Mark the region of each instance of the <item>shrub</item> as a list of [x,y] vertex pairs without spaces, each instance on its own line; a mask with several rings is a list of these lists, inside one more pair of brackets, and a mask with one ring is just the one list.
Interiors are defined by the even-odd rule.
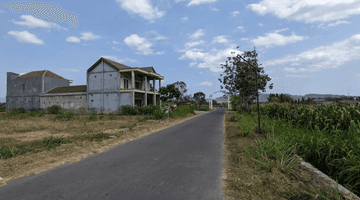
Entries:
[[90,114],[88,118],[88,120],[93,120],[97,119],[97,115],[96,111],[93,110]]
[[122,108],[122,114],[125,115],[135,115],[137,114],[136,109],[135,107],[128,105],[124,105],[126,106],[121,106]]
[[58,114],[61,109],[60,106],[56,105],[53,105],[53,106],[46,108],[49,113],[52,114]]
[[154,112],[154,118],[157,119],[162,119],[166,117],[166,114],[162,111],[160,109],[156,109]]
[[27,116],[30,117],[36,117],[37,113],[36,111],[31,111],[27,113]]
[[6,108],[4,107],[0,107],[0,112],[5,112],[6,110]]
[[74,115],[74,113],[70,111],[63,112],[60,110],[57,115],[56,118],[59,119],[73,119]]
[[30,111],[28,112],[36,112],[37,114],[38,110],[36,108],[32,108],[28,110]]
[[20,107],[21,108],[14,108],[10,109],[10,112],[15,113],[13,114],[17,114],[26,113],[24,108]]
[[142,107],[139,107],[138,109],[140,113],[140,114],[145,115],[153,115],[155,111],[158,107],[155,105],[146,105]]

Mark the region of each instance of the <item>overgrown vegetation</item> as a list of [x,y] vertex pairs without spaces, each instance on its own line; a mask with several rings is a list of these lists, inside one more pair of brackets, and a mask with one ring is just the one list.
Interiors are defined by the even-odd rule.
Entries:
[[[316,186],[314,181],[311,177],[309,172],[304,170],[299,167],[299,157],[294,156],[297,154],[308,162],[312,159],[306,155],[312,154],[316,148],[315,143],[320,140],[314,140],[311,146],[309,143],[314,137],[303,137],[309,135],[315,136],[320,134],[318,132],[310,131],[303,129],[294,128],[289,124],[280,119],[273,120],[261,113],[262,125],[259,135],[259,128],[257,124],[257,111],[241,114],[235,113],[226,115],[225,134],[225,141],[228,153],[227,158],[227,173],[226,186],[223,192],[231,199],[299,199],[327,199],[336,200],[345,199],[343,195],[336,189]],[[307,147],[305,152],[298,149],[302,146]],[[355,176],[359,172],[353,171]],[[352,192],[356,194],[356,192],[353,188]]]
[[[149,119],[156,120],[164,120],[169,115],[170,118],[175,118],[184,116],[190,113],[195,114],[194,110],[198,110],[198,106],[187,107],[189,106],[181,106],[169,111],[168,114],[154,105],[144,106],[145,107],[136,108],[129,106],[123,106],[121,114],[112,113],[108,114],[104,114],[102,110],[98,115],[94,110],[91,113],[82,115],[76,115],[70,111],[65,111],[58,106],[53,106],[46,109],[48,113],[47,113],[42,109],[31,109],[27,112],[22,108],[16,108],[7,113],[3,113],[0,116],[0,120],[9,120],[14,121],[19,120],[23,121],[27,119],[37,118],[44,119],[48,121],[49,126],[53,126],[59,122],[66,122],[71,120],[73,122],[84,123],[93,121],[102,120],[107,116],[109,120],[117,120],[118,117],[123,118],[127,116],[132,116],[137,115],[135,119],[139,122],[143,122]],[[27,152],[39,152],[43,150],[48,150],[72,141],[85,140],[90,140],[101,141],[109,138],[109,134],[99,133],[92,134],[94,135],[89,134],[85,136],[77,137],[79,136],[72,136],[70,140],[66,140],[62,137],[56,138],[53,137],[45,138],[41,141],[35,142],[20,142],[16,140],[10,141],[0,141],[0,158],[3,159],[14,157],[19,154],[23,154]],[[6,134],[16,134],[16,133],[36,131],[35,129],[29,128],[25,130],[18,130],[8,127]],[[135,122],[126,126],[130,131],[137,123]],[[209,107],[203,106],[200,110],[209,110]],[[48,129],[45,125],[43,129]],[[120,127],[125,129],[125,126]]]

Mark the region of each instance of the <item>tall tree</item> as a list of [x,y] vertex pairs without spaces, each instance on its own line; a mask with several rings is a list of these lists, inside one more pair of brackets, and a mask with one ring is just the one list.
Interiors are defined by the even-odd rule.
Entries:
[[186,83],[182,81],[178,81],[174,83],[171,84],[173,85],[179,90],[181,94],[180,95],[178,98],[175,99],[178,101],[183,101],[183,98],[186,92],[187,92]]
[[200,105],[206,103],[205,96],[206,95],[202,92],[198,92],[194,94],[193,98],[199,106],[199,110],[200,109]]
[[[270,81],[272,79],[266,74],[259,74],[264,72],[263,67],[258,67],[257,62],[256,56],[258,55],[255,50],[253,51],[245,51],[242,56],[238,54],[236,57],[227,57],[230,62],[229,65],[227,60],[225,65],[220,65],[225,68],[224,75],[220,74],[221,77],[222,75],[224,80],[218,79],[225,87],[230,95],[239,97],[236,103],[240,103],[242,109],[247,112],[251,113],[251,107],[253,100],[257,97],[258,93],[257,88],[265,92],[265,88],[267,81]],[[273,87],[273,83],[269,87],[271,90]],[[220,86],[222,90],[224,86]],[[246,60],[246,56],[248,59]]]
[[165,101],[172,100],[174,98],[180,98],[178,97],[182,94],[180,92],[174,85],[170,84],[165,87],[161,87],[159,91],[161,93],[160,97],[161,101]]

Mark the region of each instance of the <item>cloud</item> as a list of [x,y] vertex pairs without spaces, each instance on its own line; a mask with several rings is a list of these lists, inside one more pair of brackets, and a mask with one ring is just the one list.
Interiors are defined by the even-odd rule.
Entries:
[[156,31],[152,30],[149,32],[153,34],[157,36],[153,39],[156,40],[164,40],[169,39],[157,33]]
[[40,39],[38,39],[36,35],[32,34],[27,31],[9,31],[8,34],[14,36],[17,40],[18,41],[24,43],[31,43],[37,45],[41,45],[46,44]]
[[259,36],[258,38],[251,40],[254,44],[256,46],[264,46],[267,48],[269,48],[273,46],[277,46],[279,45],[283,46],[288,44],[295,43],[299,41],[305,40],[309,38],[308,36],[298,36],[294,34],[290,36],[284,36],[280,34],[277,33],[279,32],[288,30],[286,29],[280,29],[282,30],[278,30],[272,33],[266,33],[266,35],[265,37]]
[[230,13],[234,16],[232,17],[234,17],[239,14],[239,11],[234,11]]
[[198,5],[206,3],[212,3],[218,1],[216,0],[191,0],[188,5],[189,6],[194,5]]
[[184,47],[191,47],[202,44],[206,41],[200,40],[202,41],[188,42],[184,45],[186,46]]
[[163,52],[156,52],[155,55],[161,55],[165,53],[165,51],[161,51]]
[[347,21],[343,21],[339,20],[333,23],[329,23],[328,26],[329,27],[336,26],[340,24],[347,24],[351,23]]
[[81,39],[80,41],[80,38],[74,36],[70,36],[66,38],[67,43],[68,42],[71,42],[80,43]]
[[80,33],[82,34],[82,37],[78,38],[79,37],[71,36],[67,37],[66,41],[69,42],[73,42],[80,43],[81,40],[86,40],[84,41],[90,40],[94,40],[99,39],[102,37],[98,35],[94,35],[93,33],[89,32]]
[[199,74],[203,75],[202,74],[204,73],[200,71]]
[[120,59],[115,56],[100,56],[111,60],[112,60],[116,62],[122,63],[129,62],[137,62],[136,60],[128,58]]
[[346,0],[330,1],[326,0],[318,1],[310,1],[300,0],[296,1],[288,0],[264,0],[257,4],[250,4],[245,7],[251,9],[260,15],[264,15],[270,13],[275,14],[278,18],[299,21],[304,21],[305,23],[324,22],[328,22],[348,18],[352,15],[358,15],[360,12],[360,1],[354,0]]
[[201,36],[205,35],[202,29],[198,29],[195,33],[190,36],[191,39],[196,39],[200,37]]
[[[235,55],[240,54],[241,56],[242,52],[237,50],[237,49],[232,48],[228,48],[223,50],[218,50],[214,48],[209,52],[201,52],[196,49],[187,50],[184,55],[183,55],[178,59],[183,60],[191,60],[196,62],[199,61],[199,64],[196,66],[199,68],[206,68],[213,72],[221,72],[225,70],[221,68],[221,64],[225,64],[226,59],[227,61],[227,57],[229,57],[234,56],[230,53],[235,51]],[[230,46],[236,46],[235,44],[231,44]]]
[[188,65],[191,67],[197,64],[197,62],[192,62]]
[[249,39],[247,38],[241,38],[242,41],[247,40]]
[[185,21],[189,21],[189,18],[187,16],[180,19],[184,22]]
[[130,0],[116,0],[116,2],[122,6],[120,7],[129,13],[134,14],[136,14],[147,20],[151,21],[149,22],[154,22],[155,19],[160,18],[165,15],[165,11],[159,11],[157,7],[153,8],[150,1],[148,0],[136,0],[138,1]]
[[213,43],[217,42],[218,43],[227,43],[228,41],[225,37],[227,36],[218,36],[213,39]]
[[238,26],[236,30],[235,31],[235,32],[239,30],[242,30],[240,31],[245,32],[243,26]]
[[111,41],[114,43],[112,44],[118,44],[120,42],[115,41]]
[[206,81],[202,82],[198,85],[203,86],[212,86],[214,85],[210,82]]
[[259,26],[263,26],[263,24],[261,23],[259,23]]
[[289,62],[291,66],[307,66],[299,68],[290,67],[286,67],[282,70],[295,73],[300,72],[316,72],[320,70],[332,69],[337,68],[349,62],[360,59],[358,55],[360,54],[360,34],[358,34],[346,39],[339,42],[336,42],[331,45],[327,46],[321,46],[309,51],[307,51],[297,55],[288,55],[283,58],[267,61],[262,66],[283,65]]
[[146,55],[153,54],[153,52],[151,48],[152,44],[149,42],[148,42],[146,38],[139,37],[137,34],[133,34],[124,39],[125,44],[133,48],[137,48],[138,51],[137,54],[141,54]]
[[25,26],[29,28],[36,28],[40,27],[45,28],[56,28],[61,29],[68,30],[67,28],[63,28],[57,24],[52,22],[47,22],[47,21],[36,18],[30,15],[21,15],[20,18],[26,21],[13,21],[13,23],[18,25]]
[[80,33],[84,36],[80,37],[80,39],[85,40],[95,40],[101,38],[100,36],[96,35],[92,34],[94,33],[88,32],[84,32],[86,33]]
[[211,10],[215,11],[219,11],[218,10],[217,8],[211,8]]

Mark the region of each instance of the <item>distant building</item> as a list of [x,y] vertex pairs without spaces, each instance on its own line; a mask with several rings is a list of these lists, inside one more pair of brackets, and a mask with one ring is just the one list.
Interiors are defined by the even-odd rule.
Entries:
[[[7,81],[6,112],[13,108],[23,107],[27,111],[32,108],[40,108],[45,109],[54,105],[57,105],[66,110],[76,111],[80,108],[84,108],[87,113],[89,109],[95,108],[96,113],[103,109],[105,113],[120,110],[122,105],[140,106],[152,104],[160,106],[161,104],[159,92],[154,91],[155,85],[155,81],[159,79],[159,89],[161,86],[161,82],[164,78],[155,72],[154,67],[130,67],[101,57],[98,61],[91,66],[87,71],[87,85],[68,86],[74,81],[64,78],[48,70],[35,71],[22,75],[11,72],[7,72]],[[153,80],[153,87],[150,91],[150,80]]]

